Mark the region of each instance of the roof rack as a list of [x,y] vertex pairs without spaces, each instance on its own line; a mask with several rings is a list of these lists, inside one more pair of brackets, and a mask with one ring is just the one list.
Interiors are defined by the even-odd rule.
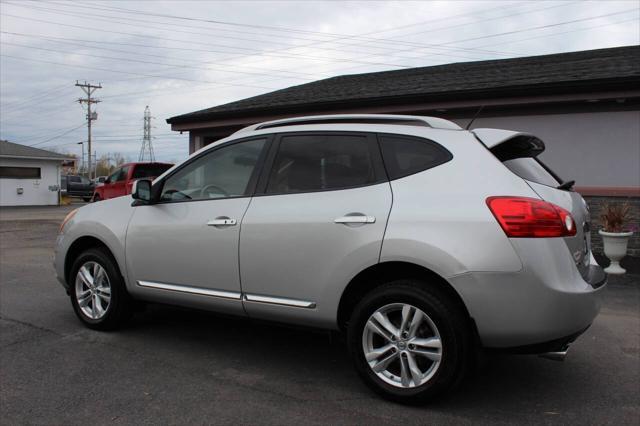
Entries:
[[461,127],[451,121],[435,117],[402,115],[370,114],[341,114],[339,115],[322,115],[298,117],[289,118],[259,123],[246,127],[236,132],[236,134],[252,131],[271,128],[295,125],[323,124],[340,123],[373,124],[405,125],[420,126],[442,129],[461,130]]

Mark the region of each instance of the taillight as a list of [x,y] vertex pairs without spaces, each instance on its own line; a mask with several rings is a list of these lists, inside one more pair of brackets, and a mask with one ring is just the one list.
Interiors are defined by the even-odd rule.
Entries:
[[533,198],[501,196],[502,197],[488,197],[486,203],[508,237],[535,238],[572,236],[576,234],[576,226],[570,212],[554,204]]

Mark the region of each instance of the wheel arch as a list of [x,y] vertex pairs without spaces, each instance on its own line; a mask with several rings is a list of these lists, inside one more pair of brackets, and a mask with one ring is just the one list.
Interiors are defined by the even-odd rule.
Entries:
[[340,330],[345,330],[351,313],[359,301],[367,293],[391,280],[402,279],[418,279],[443,290],[465,314],[473,331],[477,335],[474,322],[462,298],[452,285],[444,278],[435,272],[423,266],[408,262],[400,261],[389,261],[373,265],[363,270],[354,277],[345,288],[339,301],[337,316],[337,323]]
[[100,239],[94,236],[87,235],[78,238],[70,245],[66,253],[64,266],[65,280],[68,284],[69,280],[69,276],[75,259],[84,251],[91,248],[103,248],[114,261],[121,273],[122,274],[121,266],[115,257],[111,249]]

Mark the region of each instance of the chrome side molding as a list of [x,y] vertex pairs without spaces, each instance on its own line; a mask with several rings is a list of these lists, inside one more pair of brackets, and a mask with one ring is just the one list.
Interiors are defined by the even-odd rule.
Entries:
[[294,299],[276,297],[259,295],[243,293],[243,301],[251,302],[269,304],[312,309],[316,307],[316,302],[305,301]]
[[316,303],[314,302],[285,298],[260,295],[243,293],[189,286],[145,281],[137,281],[137,285],[141,287],[178,292],[196,295],[213,297],[247,302],[268,304],[292,307],[312,309],[316,307]]
[[153,282],[145,281],[137,281],[138,286],[149,288],[172,291],[185,293],[206,296],[228,299],[241,300],[242,296],[240,292],[233,292],[221,290],[208,289],[197,287]]

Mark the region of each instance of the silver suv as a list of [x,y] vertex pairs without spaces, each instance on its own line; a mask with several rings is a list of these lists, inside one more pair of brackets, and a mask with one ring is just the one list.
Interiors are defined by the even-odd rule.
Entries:
[[536,157],[545,149],[542,141],[531,134],[493,129],[464,130],[452,122],[432,117],[376,115],[340,115],[295,118],[256,124],[208,146],[154,180],[136,181],[133,195],[88,205],[70,213],[62,224],[56,247],[55,265],[59,281],[66,287],[78,318],[89,327],[101,330],[114,329],[130,317],[134,301],[167,303],[254,318],[343,331],[357,371],[368,385],[385,397],[403,402],[421,402],[452,388],[464,375],[480,347],[527,353],[552,353],[562,358],[569,344],[590,325],[599,310],[598,296],[607,278],[590,253],[589,214],[585,201]]

